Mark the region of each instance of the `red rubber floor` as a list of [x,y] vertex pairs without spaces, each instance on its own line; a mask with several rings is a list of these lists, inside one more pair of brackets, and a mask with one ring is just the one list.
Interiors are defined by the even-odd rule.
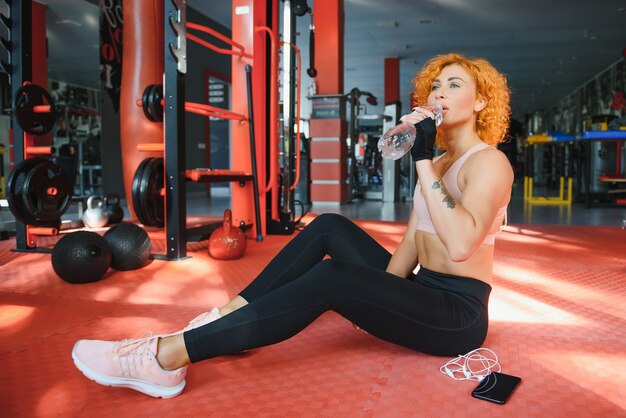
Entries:
[[[504,407],[470,397],[475,382],[455,382],[438,371],[447,358],[428,356],[397,347],[353,329],[350,323],[334,313],[327,313],[290,341],[244,353],[205,361],[190,367],[185,392],[171,400],[155,399],[128,389],[103,387],[88,380],[74,368],[69,352],[79,338],[116,339],[141,336],[145,331],[166,332],[181,328],[196,314],[223,303],[245,286],[291,237],[268,236],[263,244],[251,240],[245,258],[233,261],[215,261],[208,256],[206,244],[189,245],[190,258],[179,262],[154,261],[137,272],[110,272],[98,283],[71,286],[56,277],[50,265],[50,255],[13,253],[14,241],[0,241],[0,417],[148,416],[155,417],[507,417],[626,417],[626,231],[611,227],[508,226],[497,239],[494,287],[490,303],[491,330],[484,345],[498,353],[504,372],[522,377],[523,381]],[[405,229],[401,223],[358,222],[388,248],[393,250]],[[154,251],[163,251],[163,243],[153,234]]]

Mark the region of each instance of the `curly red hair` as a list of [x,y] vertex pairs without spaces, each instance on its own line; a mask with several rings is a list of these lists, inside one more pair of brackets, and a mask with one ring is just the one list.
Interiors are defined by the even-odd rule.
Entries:
[[[494,145],[504,141],[509,124],[510,116],[510,92],[505,76],[496,70],[494,66],[486,60],[481,58],[471,58],[455,53],[440,55],[429,60],[413,79],[414,90],[412,98],[415,106],[426,104],[433,80],[438,77],[444,67],[454,64],[460,65],[473,76],[476,83],[477,97],[485,98],[487,103],[484,109],[479,112],[477,116],[475,129],[479,137],[487,144]],[[437,138],[437,146],[442,149],[446,149],[444,133],[438,129]]]

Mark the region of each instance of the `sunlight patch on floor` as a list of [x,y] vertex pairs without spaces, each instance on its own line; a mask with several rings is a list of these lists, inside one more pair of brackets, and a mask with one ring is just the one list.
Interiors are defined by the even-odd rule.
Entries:
[[31,306],[15,305],[0,305],[0,330],[5,329],[12,327],[24,322],[30,318],[33,314],[37,308]]

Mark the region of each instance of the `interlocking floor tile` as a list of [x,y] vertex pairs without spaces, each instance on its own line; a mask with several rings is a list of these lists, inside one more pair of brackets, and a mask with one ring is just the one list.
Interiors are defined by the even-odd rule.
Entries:
[[[208,256],[206,243],[188,244],[190,259],[174,262],[154,260],[140,270],[125,272],[109,271],[102,281],[85,285],[69,285],[52,272],[49,255],[10,253],[14,241],[0,242],[0,359],[4,367],[0,404],[0,417],[138,416],[285,417],[626,417],[626,336],[626,308],[626,243],[624,232],[616,227],[510,226],[498,236],[490,311],[490,331],[484,346],[497,352],[504,372],[522,377],[523,381],[504,407],[471,398],[470,393],[477,383],[453,381],[438,370],[448,359],[413,352],[381,341],[354,329],[349,322],[332,312],[323,315],[307,329],[284,343],[191,365],[184,394],[171,400],[157,400],[128,389],[107,388],[87,380],[73,365],[70,352],[77,338],[117,339],[141,336],[145,331],[168,332],[184,327],[190,319],[213,306],[220,306],[238,293],[291,238],[269,235],[262,244],[250,239],[246,256],[238,261],[216,261]],[[405,233],[403,223],[360,221],[361,225],[391,251]],[[165,249],[158,233],[151,233],[155,253]]]

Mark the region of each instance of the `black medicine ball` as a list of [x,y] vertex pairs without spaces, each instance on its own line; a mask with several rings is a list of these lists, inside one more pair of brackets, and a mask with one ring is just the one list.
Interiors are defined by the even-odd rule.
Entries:
[[79,231],[64,236],[58,241],[54,247],[51,260],[54,271],[59,277],[69,283],[76,284],[96,282],[101,279],[109,268],[112,258],[111,250],[104,238],[93,232],[83,231]]
[[135,224],[127,223],[121,223],[111,228],[104,234],[104,238],[107,242],[112,252],[112,258],[111,267],[119,271],[132,270],[141,268],[150,256],[151,248],[151,241],[145,230]]

